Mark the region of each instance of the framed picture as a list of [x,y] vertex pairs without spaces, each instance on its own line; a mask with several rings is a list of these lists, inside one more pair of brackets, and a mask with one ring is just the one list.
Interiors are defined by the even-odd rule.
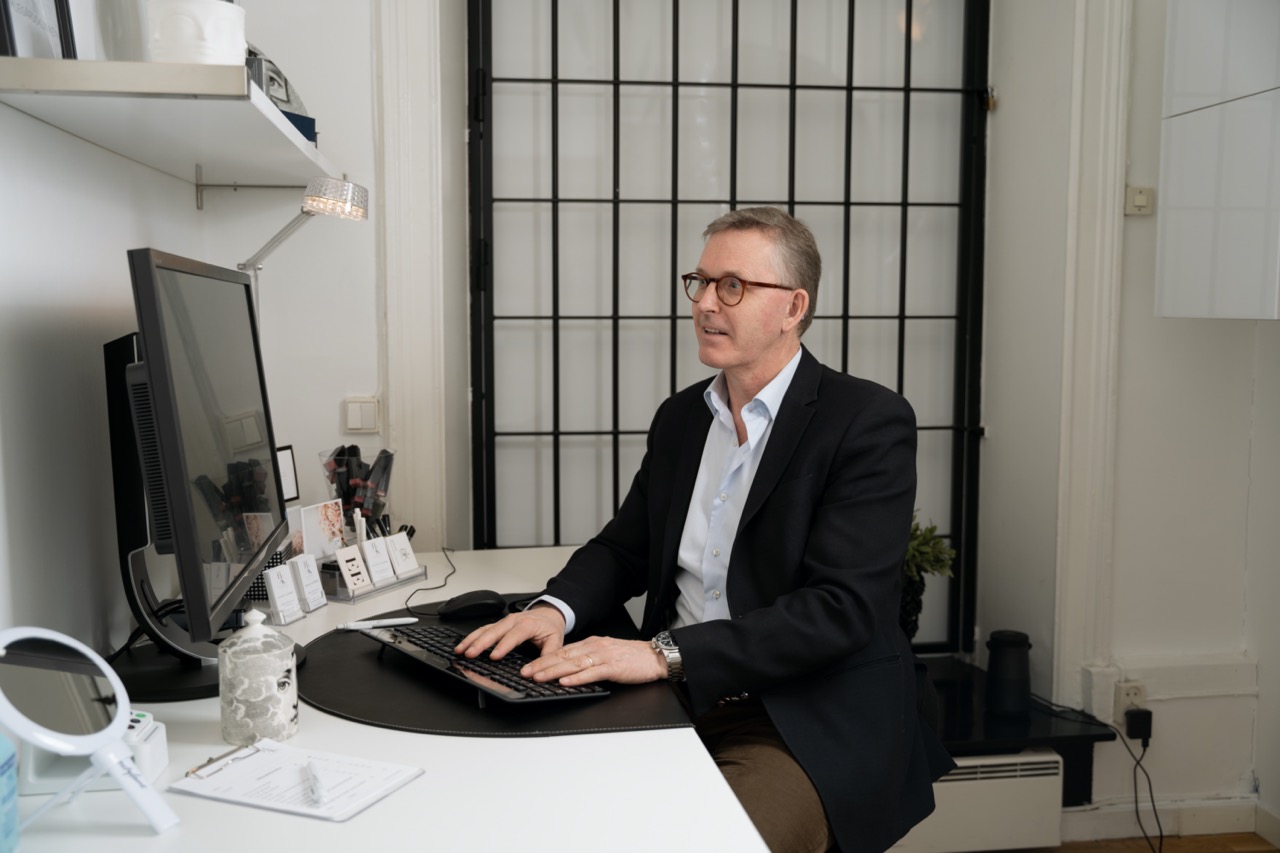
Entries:
[[69,0],[0,0],[0,55],[33,58],[52,58],[75,59],[77,55],[70,11]]
[[277,448],[276,453],[277,466],[279,471],[283,490],[283,500],[287,502],[299,499],[296,464],[292,445],[286,445]]
[[321,561],[334,555],[337,550],[347,545],[344,534],[344,522],[341,502],[337,499],[301,508],[301,520],[304,552],[310,554]]

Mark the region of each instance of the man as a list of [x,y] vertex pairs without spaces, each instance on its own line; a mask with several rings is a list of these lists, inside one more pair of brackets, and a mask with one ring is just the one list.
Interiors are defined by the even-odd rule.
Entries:
[[[700,360],[720,373],[665,400],[652,420],[645,458],[615,519],[573,555],[533,607],[472,632],[457,649],[471,657],[492,646],[496,658],[528,640],[542,651],[524,674],[569,685],[605,680],[628,684],[670,679],[679,685],[701,737],[771,850],[883,851],[933,809],[931,782],[954,765],[916,714],[914,658],[898,624],[901,566],[909,535],[915,492],[915,420],[908,402],[884,387],[825,368],[799,342],[811,319],[822,266],[808,227],[773,207],[732,211],[711,223],[697,271],[682,277],[690,299]],[[625,600],[647,592],[641,642],[594,636],[564,644],[575,624],[590,624]]]

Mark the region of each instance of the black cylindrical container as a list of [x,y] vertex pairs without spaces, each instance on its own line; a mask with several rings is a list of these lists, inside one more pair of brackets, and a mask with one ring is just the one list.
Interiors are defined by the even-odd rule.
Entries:
[[987,645],[989,652],[986,682],[986,713],[1011,716],[1028,714],[1030,698],[1029,650],[1031,646],[1027,634],[1010,630],[996,630],[991,633]]

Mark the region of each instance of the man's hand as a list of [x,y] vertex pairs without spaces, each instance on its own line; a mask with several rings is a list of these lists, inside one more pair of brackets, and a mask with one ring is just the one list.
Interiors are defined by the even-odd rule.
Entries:
[[531,642],[539,648],[544,656],[562,649],[566,624],[564,616],[558,608],[547,603],[538,603],[521,612],[509,614],[498,622],[486,625],[472,632],[459,643],[454,652],[473,659],[492,646],[491,658],[500,659],[523,642]]
[[539,682],[557,680],[565,686],[576,686],[605,680],[623,684],[639,684],[665,679],[667,675],[666,660],[645,641],[630,641],[607,637],[595,636],[549,651],[544,648],[542,656],[523,667],[520,674]]

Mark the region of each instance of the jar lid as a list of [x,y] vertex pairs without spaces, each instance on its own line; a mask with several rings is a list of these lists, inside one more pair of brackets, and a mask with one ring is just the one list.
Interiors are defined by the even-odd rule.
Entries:
[[258,609],[250,609],[245,614],[245,626],[235,632],[219,646],[219,653],[227,653],[240,650],[256,653],[268,653],[286,650],[292,651],[294,646],[292,639],[264,624],[265,614]]

